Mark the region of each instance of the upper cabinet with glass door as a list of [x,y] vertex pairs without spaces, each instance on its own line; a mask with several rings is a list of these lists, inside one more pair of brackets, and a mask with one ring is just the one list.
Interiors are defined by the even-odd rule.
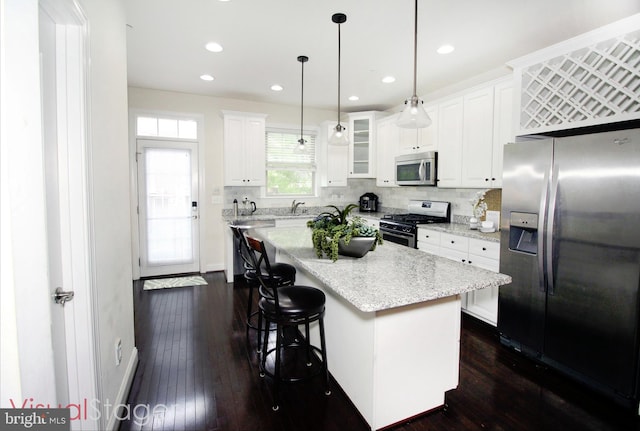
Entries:
[[375,111],[370,111],[366,112],[354,113],[349,114],[349,125],[348,129],[349,133],[349,178],[375,178],[376,157],[375,153],[376,149],[375,141],[376,129],[376,119],[382,117],[383,113]]

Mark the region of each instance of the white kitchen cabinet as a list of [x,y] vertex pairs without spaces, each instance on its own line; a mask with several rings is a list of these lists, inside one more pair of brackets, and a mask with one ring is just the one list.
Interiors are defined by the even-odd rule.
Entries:
[[433,254],[438,255],[440,254],[440,244],[441,232],[425,228],[419,227],[417,235],[417,245],[420,250]]
[[[500,243],[462,236],[419,227],[418,232],[418,249],[433,254],[463,263],[472,265],[495,272],[499,272],[499,265]],[[498,293],[499,289],[495,287],[468,292],[462,296],[462,307],[463,311],[496,327],[497,323]]]
[[[464,311],[494,326],[497,326],[498,302],[499,287],[493,287],[484,289],[472,291],[466,294],[466,301]],[[500,244],[493,242],[474,239],[469,239],[469,263],[482,268],[496,272],[499,272],[499,264]]]
[[502,187],[502,160],[503,146],[514,139],[512,119],[513,111],[512,79],[501,79],[476,88],[454,98],[442,101],[438,105],[438,123],[437,138],[438,160],[438,187],[493,188]]
[[228,111],[223,111],[224,133],[224,142],[223,146],[224,156],[224,186],[264,186],[266,182],[266,163],[265,124],[266,114],[245,113]]
[[326,185],[332,187],[347,187],[349,147],[345,146],[340,146],[328,145],[327,152],[327,162]]
[[477,188],[498,188],[502,186],[503,148],[506,143],[514,141],[512,118],[513,114],[513,87],[512,80],[510,79],[487,88],[479,90],[465,97],[462,163],[462,187]]
[[488,187],[497,188],[502,187],[503,157],[504,145],[515,140],[515,135],[513,119],[513,83],[511,79],[497,84],[494,86],[494,107],[493,144],[492,151],[493,157],[491,167],[491,183]]
[[320,183],[321,187],[347,187],[347,183],[349,164],[349,150],[348,146],[337,146],[328,144],[328,140],[332,133],[336,125],[335,120],[323,122],[320,129],[320,134],[317,141],[317,145],[318,163]]
[[463,108],[463,97],[458,97],[439,104],[438,111],[438,170],[437,174],[438,178],[438,187],[461,187],[462,166],[461,162],[462,158]]
[[432,105],[424,108],[432,121],[431,125],[425,128],[414,129],[404,128],[398,128],[399,132],[399,142],[398,155],[418,153],[438,150],[438,105]]
[[395,161],[396,151],[400,130],[395,124],[398,115],[394,115],[377,121],[376,128],[376,139],[377,143],[376,154],[376,186],[381,187],[396,187],[395,176]]
[[348,176],[352,178],[375,178],[376,159],[375,157],[376,151],[376,129],[375,124],[378,117],[382,114],[373,110],[366,112],[349,114],[349,122],[348,131],[350,140],[349,145],[349,165]]
[[493,156],[492,150],[493,142],[493,110],[494,100],[493,87],[488,87],[466,94],[463,99],[464,107],[463,120],[461,170],[462,175],[460,184],[462,187],[479,188],[489,186],[488,181],[491,177],[491,168]]

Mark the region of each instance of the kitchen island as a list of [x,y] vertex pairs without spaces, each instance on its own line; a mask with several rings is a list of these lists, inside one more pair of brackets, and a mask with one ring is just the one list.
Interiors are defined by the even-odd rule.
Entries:
[[[443,405],[445,392],[457,387],[458,381],[461,309],[460,294],[474,290],[503,285],[511,281],[509,276],[466,265],[392,243],[385,243],[362,258],[341,257],[335,262],[317,257],[312,247],[310,230],[305,228],[268,228],[256,230],[257,235],[277,249],[276,260],[293,264],[298,268],[296,284],[312,285],[324,291],[327,296],[325,322],[329,370],[372,429],[379,429]],[[313,331],[312,342],[317,343],[317,331]]]

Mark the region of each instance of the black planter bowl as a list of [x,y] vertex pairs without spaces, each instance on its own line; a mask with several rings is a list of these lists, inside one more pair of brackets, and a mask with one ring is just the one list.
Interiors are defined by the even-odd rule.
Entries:
[[338,245],[338,254],[345,256],[360,258],[367,254],[371,249],[376,241],[376,237],[352,237],[348,244],[345,244],[344,239],[340,238]]

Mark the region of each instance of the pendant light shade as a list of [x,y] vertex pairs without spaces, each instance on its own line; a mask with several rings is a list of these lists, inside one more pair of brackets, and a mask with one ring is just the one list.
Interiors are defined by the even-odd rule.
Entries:
[[417,41],[418,19],[418,0],[415,0],[414,31],[414,66],[413,93],[411,97],[405,101],[405,106],[398,119],[396,124],[398,127],[409,128],[421,128],[428,127],[432,121],[424,109],[423,102],[417,95]]
[[300,132],[300,138],[298,141],[298,150],[304,150],[305,143],[303,131],[304,118],[303,114],[304,106],[304,63],[310,59],[306,56],[298,56],[297,59],[301,64],[301,109]]
[[345,22],[347,19],[346,15],[342,13],[337,13],[332,15],[332,21],[338,25],[338,121],[329,140],[329,145],[348,145],[349,142],[346,129],[341,125],[340,120],[341,115],[340,108],[340,76],[341,54],[341,42],[340,25]]

